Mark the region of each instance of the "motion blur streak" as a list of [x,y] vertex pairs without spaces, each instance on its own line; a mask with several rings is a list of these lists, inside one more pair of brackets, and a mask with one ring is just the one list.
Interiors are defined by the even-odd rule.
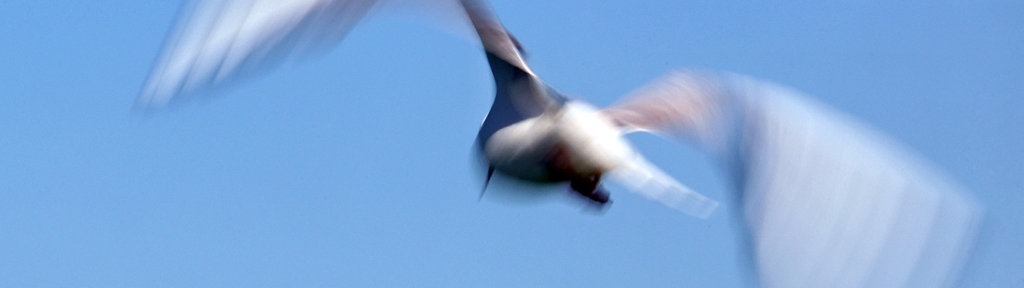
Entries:
[[235,0],[231,1],[190,1],[185,7],[174,32],[168,39],[161,57],[136,102],[137,109],[159,108],[168,104],[173,98],[190,95],[202,89],[213,88],[251,72],[269,68],[330,47],[338,43],[373,7],[378,2],[373,0],[344,1],[330,0]]
[[753,260],[763,287],[948,287],[956,285],[961,269],[968,257],[981,222],[982,209],[964,190],[914,155],[883,136],[841,113],[820,105],[792,90],[739,75],[717,75],[689,71],[673,73],[640,90],[607,113],[641,129],[650,129],[693,140],[722,159],[733,173],[739,206],[748,229]]

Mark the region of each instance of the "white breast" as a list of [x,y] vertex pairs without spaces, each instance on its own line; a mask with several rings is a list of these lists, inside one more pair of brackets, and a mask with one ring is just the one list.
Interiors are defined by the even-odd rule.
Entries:
[[574,173],[584,176],[605,172],[615,168],[634,152],[620,136],[620,131],[594,108],[580,102],[569,102],[557,111],[548,112],[498,130],[486,143],[484,153],[487,160],[499,170],[507,174],[527,180],[540,181],[551,178],[551,156],[556,154],[554,150],[562,148],[568,158],[566,162]]
[[557,126],[559,138],[568,145],[573,167],[582,173],[602,173],[614,169],[634,154],[633,150],[627,142],[621,136],[621,131],[608,119],[600,114],[597,109],[582,102],[569,102],[563,108]]

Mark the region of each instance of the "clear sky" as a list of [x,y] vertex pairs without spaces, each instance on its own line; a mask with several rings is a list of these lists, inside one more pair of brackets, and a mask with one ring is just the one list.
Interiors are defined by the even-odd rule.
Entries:
[[[46,1],[6,0],[0,4],[0,287],[731,287],[752,285],[733,211],[728,206],[709,220],[698,220],[610,186],[615,204],[604,215],[590,213],[560,192],[520,198],[498,190],[477,202],[483,174],[471,151],[477,128],[490,104],[493,88],[480,47],[400,14],[375,17],[357,27],[340,46],[325,55],[218,92],[209,98],[145,118],[129,112],[181,5],[176,1]],[[918,151],[972,190],[988,209],[987,221],[963,282],[965,287],[1017,287],[1024,280],[1024,118],[1024,7],[1019,3],[934,4],[924,0],[915,3],[825,4],[710,3],[685,1],[508,1],[492,1],[497,14],[526,47],[535,72],[562,92],[603,106],[668,70],[684,67],[737,72],[790,85],[858,118]],[[687,146],[646,135],[630,136],[640,151],[680,180],[728,205],[727,179],[717,163]]]

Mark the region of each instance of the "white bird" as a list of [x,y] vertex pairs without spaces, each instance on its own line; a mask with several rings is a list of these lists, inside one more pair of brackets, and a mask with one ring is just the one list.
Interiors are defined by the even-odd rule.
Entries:
[[[581,101],[568,99],[543,83],[530,69],[520,53],[517,42],[508,34],[487,6],[476,1],[461,1],[458,6],[463,8],[480,38],[493,74],[497,91],[493,105],[483,123],[478,136],[479,149],[489,164],[487,182],[495,171],[523,181],[540,182],[566,182],[575,191],[601,206],[608,202],[608,194],[601,189],[599,182],[606,173],[627,186],[630,190],[697,217],[706,218],[719,204],[691,190],[646,161],[620,135],[626,131],[607,115]],[[305,0],[299,1],[237,0],[193,2],[137,101],[137,106],[143,108],[159,108],[170,102],[245,76],[250,73],[301,57],[338,42],[378,1]]]
[[[496,97],[477,137],[478,148],[489,165],[488,181],[493,173],[501,173],[523,181],[569,183],[570,188],[595,203],[607,203],[608,195],[599,185],[605,174],[623,183],[630,190],[691,215],[706,218],[719,204],[693,191],[651,165],[622,138],[623,133],[643,131],[690,140],[721,159],[733,180],[737,205],[747,230],[752,261],[760,284],[765,287],[953,287],[971,250],[983,211],[964,190],[906,150],[854,120],[783,87],[737,75],[686,71],[673,72],[626,97],[621,103],[602,110],[563,96],[543,83],[524,61],[519,45],[482,1],[460,0],[460,4],[480,38],[495,81]],[[179,99],[336,44],[378,2],[353,0],[250,0],[192,2],[137,101],[140,108],[158,108]]]
[[480,37],[495,80],[497,91],[494,103],[483,123],[478,136],[479,147],[490,166],[488,178],[493,170],[522,180],[540,182],[568,182],[573,190],[599,204],[607,203],[609,195],[598,186],[602,176],[608,173],[634,191],[668,206],[698,217],[707,217],[717,207],[718,203],[693,191],[670,177],[648,162],[629,145],[621,136],[627,129],[608,115],[581,101],[567,98],[542,82],[531,70],[523,59],[518,42],[508,34],[487,6],[475,1],[462,1],[472,24]]

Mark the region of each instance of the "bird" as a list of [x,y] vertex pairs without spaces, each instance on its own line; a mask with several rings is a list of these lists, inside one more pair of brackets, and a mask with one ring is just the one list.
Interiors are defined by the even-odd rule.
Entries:
[[[680,183],[648,161],[623,136],[642,131],[689,142],[717,159],[728,176],[733,196],[727,204],[736,211],[744,234],[744,249],[761,287],[953,287],[969,258],[984,216],[983,207],[961,185],[906,147],[855,119],[789,87],[738,74],[685,69],[673,70],[621,98],[619,102],[603,109],[562,94],[542,81],[527,64],[521,43],[507,31],[484,0],[458,0],[454,2],[478,36],[494,80],[495,97],[476,137],[476,149],[488,166],[483,191],[495,174],[526,182],[563,184],[584,200],[604,208],[612,201],[602,182],[610,178],[628,190],[698,218],[708,218],[721,204]],[[208,1],[190,1],[134,105],[141,110],[157,109],[242,79],[333,47],[382,0],[256,0]]]
[[[523,56],[521,44],[507,31],[486,3],[478,1],[458,1],[456,7],[460,7],[477,33],[491,69],[496,89],[494,101],[479,130],[476,147],[487,163],[484,192],[493,175],[498,174],[524,182],[566,184],[570,191],[602,209],[610,203],[610,196],[600,183],[610,177],[631,191],[698,218],[706,218],[719,206],[718,202],[694,191],[673,178],[645,159],[622,137],[626,132],[641,131],[615,120],[583,100],[569,98],[543,82],[530,68]],[[310,54],[341,40],[379,1],[337,1],[315,0],[292,1],[241,0],[237,1],[193,1],[179,28],[136,102],[136,106],[145,109],[159,108],[192,95],[197,91],[230,83],[261,69],[268,69],[292,58]]]
[[706,218],[719,204],[681,184],[644,159],[622,136],[629,126],[618,123],[606,113],[581,100],[566,97],[544,83],[529,67],[521,53],[521,44],[508,33],[485,4],[475,1],[461,1],[468,17],[480,38],[496,85],[495,100],[480,129],[477,139],[478,147],[489,164],[488,175],[496,171],[520,180],[539,182],[568,182],[572,190],[597,204],[604,205],[609,202],[609,194],[600,185],[603,176],[610,172],[621,182],[630,184],[631,190],[666,205],[694,216]]

